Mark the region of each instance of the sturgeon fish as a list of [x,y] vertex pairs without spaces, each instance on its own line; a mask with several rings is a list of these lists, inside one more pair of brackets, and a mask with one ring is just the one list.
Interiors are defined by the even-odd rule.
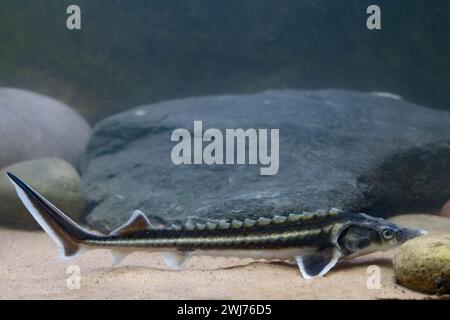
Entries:
[[97,249],[111,249],[114,266],[127,255],[135,251],[163,252],[167,267],[178,269],[185,265],[190,257],[198,255],[247,258],[270,261],[296,261],[303,277],[309,279],[325,275],[341,259],[348,259],[378,251],[383,251],[399,245],[410,239],[426,234],[424,230],[407,229],[380,218],[376,218],[363,213],[351,213],[336,209],[268,218],[237,220],[224,220],[218,223],[209,222],[183,225],[170,228],[160,228],[153,226],[141,211],[135,211],[127,222],[107,235],[94,233],[82,227],[33,189],[11,173],[7,173],[19,197],[33,217],[56,243],[60,258],[67,260],[75,258],[86,250]]

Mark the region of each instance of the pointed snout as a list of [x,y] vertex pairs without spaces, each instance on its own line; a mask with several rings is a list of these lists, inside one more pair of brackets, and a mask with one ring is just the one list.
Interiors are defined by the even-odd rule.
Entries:
[[401,242],[405,242],[414,238],[421,236],[427,235],[428,232],[426,230],[420,229],[411,229],[403,228],[400,232],[400,236]]
[[424,236],[428,234],[428,231],[421,229],[416,230],[419,232],[419,236]]

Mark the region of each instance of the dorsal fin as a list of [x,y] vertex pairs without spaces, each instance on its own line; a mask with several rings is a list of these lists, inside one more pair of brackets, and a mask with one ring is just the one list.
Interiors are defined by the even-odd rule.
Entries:
[[140,231],[143,231],[148,230],[152,228],[150,223],[148,219],[144,214],[144,213],[138,210],[135,210],[129,220],[121,226],[117,228],[110,233],[110,235],[116,235],[114,236],[124,235]]

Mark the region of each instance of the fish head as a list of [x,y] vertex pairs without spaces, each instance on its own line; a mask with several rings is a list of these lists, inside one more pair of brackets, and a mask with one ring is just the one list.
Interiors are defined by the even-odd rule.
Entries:
[[339,234],[337,241],[340,250],[345,257],[351,258],[379,251],[384,251],[395,247],[411,239],[427,234],[426,230],[416,229],[409,229],[390,222],[384,219],[372,217],[365,214],[357,214],[361,216],[357,220],[343,226]]

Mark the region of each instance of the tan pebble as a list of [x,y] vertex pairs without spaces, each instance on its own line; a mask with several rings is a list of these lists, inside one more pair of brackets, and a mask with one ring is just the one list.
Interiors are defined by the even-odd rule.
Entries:
[[428,293],[450,293],[450,237],[420,237],[407,242],[400,247],[394,257],[393,263],[395,275],[397,282],[406,287],[411,289]]

